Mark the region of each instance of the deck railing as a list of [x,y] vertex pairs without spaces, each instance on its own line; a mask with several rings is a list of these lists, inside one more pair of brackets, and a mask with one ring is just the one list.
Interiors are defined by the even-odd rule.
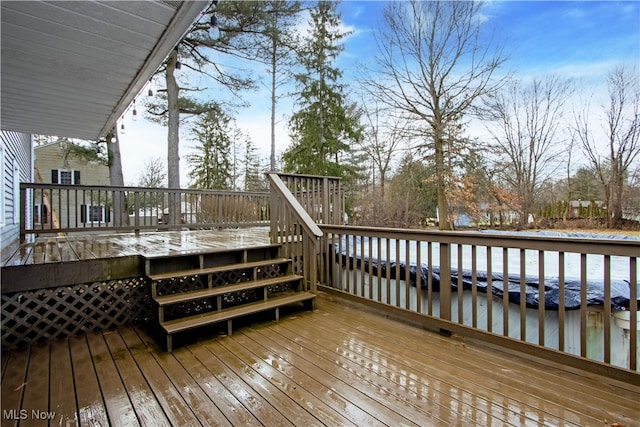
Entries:
[[[533,354],[549,356],[558,362],[583,367],[585,361],[607,375],[614,366],[638,372],[638,290],[640,243],[636,241],[519,236],[474,232],[446,232],[321,225],[324,235],[321,243],[324,259],[320,281],[328,290],[439,329],[448,333],[457,333]],[[508,277],[507,292],[503,292],[503,277]]]
[[320,251],[319,243],[322,233],[312,218],[303,207],[297,198],[295,198],[279,175],[270,172],[267,176],[270,184],[271,206],[271,224],[270,233],[272,242],[282,245],[283,256],[290,257],[293,261],[294,273],[304,275],[305,290],[315,293],[319,277],[318,272],[320,271],[318,263]]
[[98,231],[102,232],[179,229],[184,228],[204,228],[265,225],[269,224],[269,193],[132,187],[98,186],[21,183],[21,235]]
[[337,177],[333,177],[279,173],[278,175],[286,187],[294,196],[314,221],[319,224],[343,224],[344,207],[343,192],[341,186],[341,179]]

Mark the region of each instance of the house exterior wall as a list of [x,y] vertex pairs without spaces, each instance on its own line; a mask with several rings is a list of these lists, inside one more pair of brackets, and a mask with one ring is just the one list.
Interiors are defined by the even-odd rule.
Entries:
[[90,162],[82,158],[79,158],[72,155],[65,155],[65,150],[61,142],[56,142],[34,148],[35,157],[34,164],[40,173],[43,183],[53,183],[51,171],[56,170],[67,170],[80,171],[81,185],[110,185],[109,172],[108,166],[94,162]]
[[[34,148],[35,158],[34,162],[36,178],[38,182],[38,173],[42,183],[82,185],[91,186],[95,185],[106,186],[110,185],[109,171],[108,166],[97,162],[89,161],[83,158],[68,153],[62,142],[55,142]],[[88,215],[87,206],[91,205],[98,206],[105,206],[103,214],[103,222],[110,222],[111,216],[108,211],[109,201],[102,199],[91,200],[91,196],[71,194],[79,199],[67,200],[67,191],[48,195],[55,201],[53,214],[62,225],[69,227],[80,226],[88,222]],[[34,196],[34,223],[43,225],[43,228],[50,228],[52,224],[41,224],[39,218],[47,218],[48,212],[39,211],[44,201],[40,192],[36,192]],[[64,182],[63,175],[71,179],[71,182]]]
[[0,186],[1,190],[0,199],[0,250],[4,248],[19,238],[20,208],[20,202],[19,183],[24,182],[31,182],[33,178],[33,163],[32,138],[29,134],[0,130]]

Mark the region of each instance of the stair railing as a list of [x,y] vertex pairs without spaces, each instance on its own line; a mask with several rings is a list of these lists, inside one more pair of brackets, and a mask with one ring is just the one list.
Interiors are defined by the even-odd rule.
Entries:
[[278,173],[278,176],[283,182],[288,189],[300,203],[316,224],[326,224],[341,225],[345,223],[343,216],[344,212],[344,197],[341,185],[341,178],[337,177],[295,174]]
[[287,187],[277,173],[268,173],[267,177],[270,184],[270,234],[272,243],[276,243],[282,245],[283,256],[293,259],[294,273],[303,275],[306,291],[315,293],[318,280],[320,247],[319,243],[323,233],[308,213]]

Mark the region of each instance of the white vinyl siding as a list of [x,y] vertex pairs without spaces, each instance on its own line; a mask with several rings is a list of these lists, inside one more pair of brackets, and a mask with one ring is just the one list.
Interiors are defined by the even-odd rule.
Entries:
[[8,245],[19,237],[20,207],[20,197],[19,186],[21,182],[32,182],[32,158],[31,135],[23,133],[1,130],[0,135],[0,237],[1,247]]

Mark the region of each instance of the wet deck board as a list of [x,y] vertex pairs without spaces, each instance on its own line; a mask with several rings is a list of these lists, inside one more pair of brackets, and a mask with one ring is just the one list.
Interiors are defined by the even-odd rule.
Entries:
[[234,247],[264,246],[270,244],[268,228],[258,227],[245,229],[184,231],[166,232],[151,232],[136,234],[131,233],[111,234],[79,234],[64,236],[39,237],[32,242],[20,244],[15,242],[2,251],[0,263],[3,267],[25,266],[37,264],[65,263],[77,261],[118,258],[135,255],[152,256],[165,256],[196,252],[219,251]]
[[[196,387],[192,387],[188,380],[180,384],[180,378],[189,378],[189,372],[182,370],[173,382],[171,378],[171,369],[163,369],[154,357],[162,357],[171,358],[171,354],[153,354],[148,350],[134,330],[125,328],[120,330],[122,349],[128,348],[131,353],[132,361],[140,368],[140,373],[149,384],[150,389],[156,397],[160,406],[168,419],[178,420],[184,420],[185,425],[197,425],[201,423],[205,425],[214,425],[216,420],[220,415],[209,406],[209,412],[205,412],[203,406],[196,400],[199,396],[201,403],[205,401],[199,394]],[[197,419],[196,413],[204,415],[204,418]],[[181,394],[179,390],[188,390],[188,392]],[[117,337],[117,333],[112,336]]]
[[18,415],[23,405],[23,397],[29,359],[30,349],[22,349],[24,350],[12,351],[8,356],[6,362],[7,366],[3,373],[1,388],[1,400],[3,410],[13,411],[16,415],[15,419],[3,415],[2,426],[17,426],[19,419]]
[[[132,403],[130,400],[111,354],[108,349],[102,334],[88,334],[87,337],[95,370],[103,397],[109,420],[111,425],[124,426],[131,426],[140,425]],[[106,334],[113,333],[113,332],[107,330]],[[152,405],[158,404],[154,401]]]
[[61,421],[61,425],[70,426],[79,426],[76,411],[76,398],[74,390],[73,377],[73,367],[71,361],[71,355],[68,341],[55,340],[51,342],[50,353],[51,360],[50,365],[51,372],[50,376],[49,393],[50,399],[49,406],[49,410],[57,414],[57,419]]
[[[556,365],[454,337],[447,338],[321,295],[317,310],[310,312],[295,308],[285,309],[279,323],[266,317],[239,324],[232,336],[200,333],[200,338],[183,338],[186,345],[166,354],[143,329],[130,327],[32,346],[30,349],[3,353],[2,410],[49,407],[65,425],[79,420],[82,425],[149,425],[207,425],[512,425],[640,425],[640,388],[578,371],[568,371]],[[30,420],[19,425],[38,425]],[[1,425],[13,425],[6,418]]]
[[91,354],[85,336],[79,336],[68,339],[71,356],[73,363],[73,375],[77,405],[76,411],[77,417],[81,425],[108,425],[108,417],[104,401],[101,393],[99,381],[95,371]]
[[[111,333],[105,333],[104,338],[109,348],[109,352],[114,362],[135,412],[135,414],[141,425],[145,426],[149,425],[166,426],[170,424],[161,405],[155,395],[140,367],[133,358],[119,333],[115,331]],[[194,419],[193,414],[187,409],[172,414],[168,411],[176,419],[184,419],[187,425],[193,423]],[[172,397],[170,392],[173,388],[169,381],[162,384],[162,390],[168,392],[162,396]],[[148,377],[150,382],[156,379],[152,375]],[[178,406],[186,406],[182,400]],[[172,409],[172,406],[166,407]]]

